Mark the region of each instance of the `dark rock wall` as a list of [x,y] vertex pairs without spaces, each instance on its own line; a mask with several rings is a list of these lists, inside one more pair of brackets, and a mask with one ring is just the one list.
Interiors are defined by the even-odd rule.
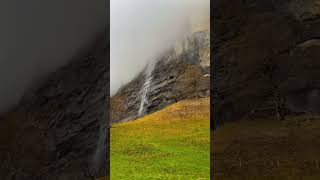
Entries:
[[271,107],[270,99],[274,96],[275,92],[285,99],[285,106],[293,112],[304,111],[319,112],[320,108],[319,103],[320,73],[319,69],[320,63],[319,59],[320,55],[319,51],[320,27],[320,0],[284,0],[280,1],[258,0],[217,0],[213,2],[212,18],[213,25],[212,36],[212,66],[211,71],[212,76],[213,118],[212,127],[227,121],[239,120],[249,114],[252,110]]
[[[95,46],[88,54],[81,58],[77,58],[70,63],[59,70],[51,74],[40,84],[28,92],[26,94],[19,105],[14,111],[9,113],[0,123],[3,130],[11,126],[14,130],[2,134],[2,138],[11,138],[9,143],[5,144],[2,140],[0,145],[5,149],[0,154],[11,154],[15,157],[14,161],[4,157],[8,162],[7,167],[0,169],[0,177],[7,177],[4,179],[39,179],[43,180],[48,179],[52,180],[73,179],[92,179],[90,175],[99,176],[107,176],[109,167],[108,149],[109,113],[107,110],[107,104],[109,100],[109,50],[107,46],[109,40],[104,32]],[[14,121],[18,124],[11,125]]]

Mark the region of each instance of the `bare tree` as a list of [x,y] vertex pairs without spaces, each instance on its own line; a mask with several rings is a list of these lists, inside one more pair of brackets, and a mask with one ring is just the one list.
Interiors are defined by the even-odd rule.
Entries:
[[277,80],[275,75],[277,68],[277,64],[268,58],[266,58],[263,64],[259,70],[261,71],[264,77],[267,81],[269,85],[272,97],[275,110],[275,112],[277,120],[284,120],[285,118],[286,104],[286,100],[285,96],[282,95],[277,82],[279,80]]

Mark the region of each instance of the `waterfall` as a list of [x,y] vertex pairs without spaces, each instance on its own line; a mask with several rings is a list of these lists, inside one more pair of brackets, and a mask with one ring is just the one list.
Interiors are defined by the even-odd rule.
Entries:
[[141,91],[142,89],[142,93],[140,106],[138,114],[140,116],[144,114],[145,112],[145,106],[148,102],[148,95],[150,84],[152,81],[152,72],[154,68],[155,64],[156,63],[151,63],[147,65],[146,73],[145,75],[146,79],[144,84],[143,85]]

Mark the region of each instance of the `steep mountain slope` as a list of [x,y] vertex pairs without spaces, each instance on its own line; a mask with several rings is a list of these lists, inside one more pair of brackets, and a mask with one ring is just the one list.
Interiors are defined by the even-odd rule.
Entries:
[[213,56],[212,67],[212,95],[214,104],[212,108],[212,122],[213,134],[211,143],[212,173],[212,178],[225,180],[232,179],[246,180],[263,179],[311,179],[319,179],[319,119],[317,115],[320,111],[320,55],[319,51],[320,25],[320,0],[284,0],[280,1],[258,0],[216,0],[213,4],[212,17],[213,23],[212,52]]
[[161,55],[159,57],[155,62],[150,64],[135,78],[129,83],[121,88],[111,99],[111,113],[112,122],[118,122],[132,120],[140,116],[154,112],[180,100],[183,99],[195,97],[205,97],[209,96],[210,78],[210,35],[209,31],[198,31],[187,36],[180,42]]
[[27,93],[18,106],[12,111],[3,116],[0,122],[0,130],[1,134],[0,139],[0,153],[2,162],[6,162],[0,169],[0,177],[6,179],[39,179],[43,180],[76,179],[80,180],[91,179],[90,174],[93,173],[98,176],[106,176],[108,167],[108,125],[107,98],[109,90],[109,67],[107,66],[108,50],[108,40],[104,32],[90,52],[81,58],[73,60],[70,64],[51,74]]
[[213,114],[213,126],[229,121],[237,120],[245,116],[255,116],[277,114],[282,117],[289,113],[300,113],[306,111],[316,113],[320,113],[320,60],[319,46],[320,36],[320,0],[289,0],[277,1],[255,0],[250,1],[236,0],[217,0],[213,5],[212,15],[213,23],[212,51],[213,56],[212,81],[213,86],[212,95],[214,99]]

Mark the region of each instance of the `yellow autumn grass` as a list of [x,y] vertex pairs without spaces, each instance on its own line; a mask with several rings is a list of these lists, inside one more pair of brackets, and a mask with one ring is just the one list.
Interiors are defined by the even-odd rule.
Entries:
[[183,178],[196,179],[209,179],[210,171],[210,98],[199,99],[185,100],[169,106],[157,112],[148,115],[137,120],[124,123],[114,124],[111,129],[111,150],[110,155],[111,166],[110,168],[111,172],[110,179],[169,179]]

